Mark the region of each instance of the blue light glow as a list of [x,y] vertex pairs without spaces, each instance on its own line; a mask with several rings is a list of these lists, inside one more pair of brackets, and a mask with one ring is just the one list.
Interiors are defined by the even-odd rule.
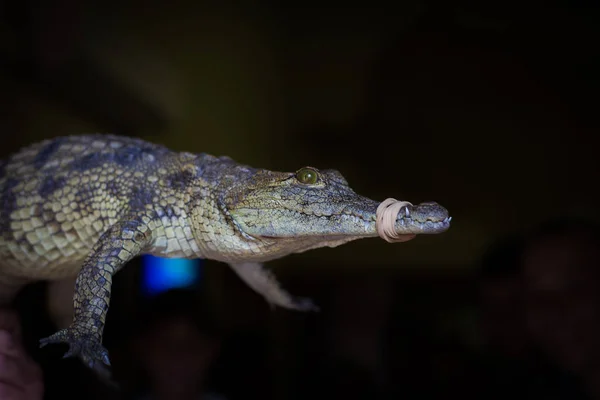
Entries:
[[163,258],[145,254],[142,258],[142,291],[147,295],[155,295],[170,289],[190,287],[196,285],[200,281],[202,269],[202,260],[198,259],[168,258]]

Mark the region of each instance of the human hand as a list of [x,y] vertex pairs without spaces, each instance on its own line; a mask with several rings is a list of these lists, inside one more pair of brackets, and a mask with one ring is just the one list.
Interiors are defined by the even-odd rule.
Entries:
[[39,366],[31,359],[22,345],[21,340],[21,329],[20,322],[17,315],[12,311],[4,308],[0,308],[0,399],[5,400],[42,400],[44,388],[42,372]]

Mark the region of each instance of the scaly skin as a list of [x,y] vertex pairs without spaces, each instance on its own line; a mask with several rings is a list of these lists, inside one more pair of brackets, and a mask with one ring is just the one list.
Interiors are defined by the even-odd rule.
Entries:
[[[356,194],[337,171],[304,168],[294,173],[269,171],[241,165],[226,157],[174,152],[164,147],[137,139],[108,135],[84,135],[50,139],[24,148],[0,164],[0,304],[9,302],[23,285],[33,281],[62,279],[76,276],[73,323],[68,327],[41,341],[41,345],[64,342],[70,345],[66,356],[77,356],[88,366],[102,370],[109,364],[108,353],[102,345],[102,336],[110,298],[112,278],[131,259],[144,253],[167,257],[205,258],[226,262],[253,289],[264,296],[269,303],[296,310],[315,310],[316,306],[308,299],[294,298],[282,289],[272,275],[262,268],[262,262],[319,247],[334,247],[359,238],[376,237],[375,214],[379,203]],[[403,209],[396,222],[397,233],[407,235],[441,233],[449,228],[448,212],[437,203],[424,203]]]

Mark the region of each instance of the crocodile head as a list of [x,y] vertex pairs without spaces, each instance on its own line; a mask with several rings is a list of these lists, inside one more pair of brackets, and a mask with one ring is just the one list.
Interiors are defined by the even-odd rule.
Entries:
[[[243,233],[252,237],[262,239],[303,242],[301,251],[311,248],[328,246],[332,247],[356,239],[378,236],[376,229],[376,211],[380,203],[355,193],[341,174],[334,170],[320,170],[310,167],[304,167],[294,173],[277,172],[258,170],[241,185],[237,185],[229,190],[224,202],[225,207],[236,225]],[[450,219],[445,208],[434,202],[428,202],[415,205],[409,205],[402,209],[396,219],[395,228],[396,234],[405,235],[405,240],[409,240],[419,234],[435,234],[445,232],[450,227]]]

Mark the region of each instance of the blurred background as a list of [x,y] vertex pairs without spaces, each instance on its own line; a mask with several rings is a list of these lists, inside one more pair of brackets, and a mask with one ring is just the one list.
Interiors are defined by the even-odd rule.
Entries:
[[[599,5],[592,1],[466,1],[408,0],[359,6],[330,2],[302,2],[18,0],[0,1],[0,158],[4,158],[22,146],[49,137],[97,132],[141,137],[183,151],[228,155],[240,163],[275,170],[293,171],[305,165],[340,170],[356,192],[377,200],[393,197],[415,203],[433,200],[448,208],[454,220],[448,232],[395,245],[373,239],[287,257],[268,264],[289,293],[312,298],[323,311],[307,314],[271,308],[223,264],[202,260],[186,264],[165,264],[150,258],[137,259],[116,276],[105,337],[116,375],[131,399],[150,391],[167,354],[179,354],[164,343],[181,340],[190,354],[206,355],[206,368],[180,365],[169,371],[171,378],[193,369],[213,391],[227,398],[299,399],[310,398],[439,398],[454,393],[466,398],[497,398],[526,393],[533,398],[599,398],[600,362],[565,362],[573,354],[600,355],[597,340],[584,341],[577,334],[596,332],[596,286],[588,274],[593,268],[567,278],[577,265],[599,267],[595,224],[598,219],[598,149],[591,140],[598,131]],[[71,282],[49,286],[42,282],[26,288],[18,302],[30,351],[45,368],[48,399],[69,391],[83,398],[115,396],[75,360],[59,360],[64,348],[37,350],[36,341],[70,319]],[[177,310],[200,323],[191,338],[168,339],[170,310]],[[583,308],[593,310],[574,332],[542,337]],[[579,303],[560,303],[579,293],[591,293]],[[556,219],[568,221],[541,228],[543,222]],[[549,351],[564,343],[563,357]],[[154,361],[147,354],[161,346]]]

